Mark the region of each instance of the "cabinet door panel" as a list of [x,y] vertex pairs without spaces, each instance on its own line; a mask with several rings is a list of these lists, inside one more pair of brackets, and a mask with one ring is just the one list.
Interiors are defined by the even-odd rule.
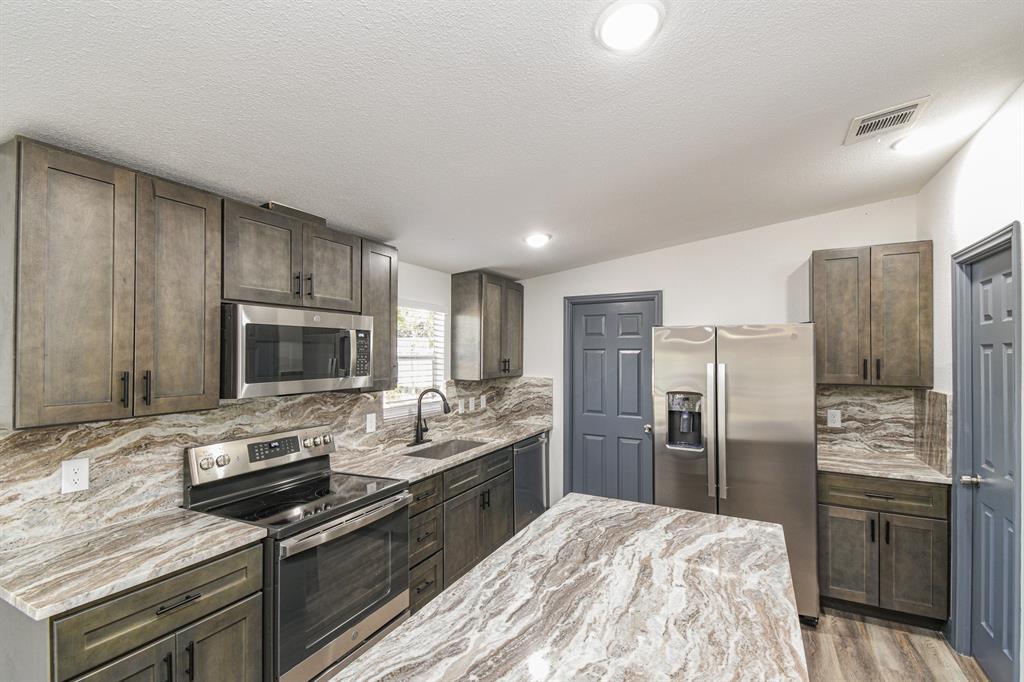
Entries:
[[871,313],[872,383],[880,385],[931,386],[933,382],[933,360],[932,283],[933,261],[931,242],[912,242],[871,247]]
[[869,605],[878,605],[879,600],[878,589],[878,512],[873,512],[818,504],[819,562],[819,579],[821,595]]
[[235,680],[239,682],[259,682],[262,678],[262,598],[260,594],[256,594],[178,632],[176,636],[177,662],[176,678],[181,682],[219,682],[223,680]]
[[481,346],[482,378],[496,378],[504,375],[503,368],[503,318],[504,284],[503,280],[483,274],[482,279],[481,324]]
[[16,425],[21,427],[123,417],[131,415],[131,398],[124,400],[124,377],[130,390],[133,349],[135,219],[135,173],[108,164],[27,142],[22,144],[22,169],[19,234]]
[[815,323],[816,365],[818,383],[847,384],[871,384],[868,365],[870,356],[871,331],[870,304],[870,249],[866,247],[813,252],[812,261],[812,319]]
[[218,403],[220,323],[221,202],[219,198],[201,191],[149,177],[140,177],[137,198],[135,377],[135,415],[166,413],[217,407]]
[[301,282],[296,280],[302,276],[302,249],[303,223],[286,215],[232,201],[224,200],[223,279],[223,295],[225,299],[297,306],[301,301]]
[[88,674],[75,678],[73,682],[174,682],[175,654],[175,637],[169,636],[132,653],[124,656]]
[[523,370],[523,286],[514,282],[507,282],[505,288],[504,316],[503,325],[503,357],[508,361],[505,376],[522,376]]
[[389,390],[396,387],[398,372],[397,329],[398,252],[395,248],[364,239],[362,249],[362,315],[373,316],[373,334],[372,357],[373,384],[370,390]]
[[477,563],[482,555],[482,532],[483,486],[478,486],[447,501],[444,505],[444,564],[443,571],[446,588],[454,582]]
[[303,305],[359,313],[361,304],[361,238],[326,227],[306,224],[304,228],[303,259],[305,275]]
[[482,558],[488,555],[503,544],[514,535],[514,519],[513,500],[514,496],[512,472],[508,471],[484,484],[485,506],[482,516]]
[[882,541],[880,545],[880,588],[879,605],[885,608],[944,620],[948,614],[949,566],[948,523],[943,521],[882,513],[880,517]]

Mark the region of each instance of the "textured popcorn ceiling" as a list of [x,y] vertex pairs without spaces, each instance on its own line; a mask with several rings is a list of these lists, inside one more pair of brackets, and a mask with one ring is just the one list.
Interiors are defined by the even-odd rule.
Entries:
[[[331,223],[396,242],[404,260],[448,271],[489,266],[520,278],[916,191],[1024,79],[1024,4],[1018,0],[835,2],[666,1],[667,23],[651,48],[635,58],[613,55],[594,43],[594,22],[608,0],[343,0],[303,2],[179,0],[0,0],[0,137],[27,134],[250,201],[272,199],[326,216]],[[929,94],[934,97],[921,125],[959,118],[962,130],[933,154],[910,158],[891,153],[887,141],[840,147],[851,117]],[[553,233],[557,239],[542,252],[527,248],[521,238],[535,228]]]

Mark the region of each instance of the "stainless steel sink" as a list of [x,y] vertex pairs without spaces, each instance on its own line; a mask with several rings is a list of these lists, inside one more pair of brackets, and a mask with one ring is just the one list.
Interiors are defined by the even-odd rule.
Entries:
[[438,460],[447,458],[466,451],[486,444],[485,442],[459,439],[430,444],[405,453],[408,456],[425,458]]

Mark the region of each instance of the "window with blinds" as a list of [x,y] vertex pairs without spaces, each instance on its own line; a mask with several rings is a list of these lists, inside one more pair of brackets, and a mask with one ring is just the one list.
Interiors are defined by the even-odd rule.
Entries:
[[[400,305],[398,309],[398,379],[396,388],[384,394],[384,418],[406,416],[415,413],[417,397],[422,390],[433,387],[443,389],[445,381],[446,335],[446,313],[438,310]],[[440,398],[434,393],[424,397],[423,406],[424,413],[440,412],[441,407]]]

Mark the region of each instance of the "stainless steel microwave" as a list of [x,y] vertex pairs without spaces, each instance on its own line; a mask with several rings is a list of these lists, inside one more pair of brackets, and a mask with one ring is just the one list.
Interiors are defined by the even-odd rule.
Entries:
[[221,397],[238,398],[284,395],[369,387],[372,382],[372,317],[303,309],[231,303],[222,305],[222,330]]

